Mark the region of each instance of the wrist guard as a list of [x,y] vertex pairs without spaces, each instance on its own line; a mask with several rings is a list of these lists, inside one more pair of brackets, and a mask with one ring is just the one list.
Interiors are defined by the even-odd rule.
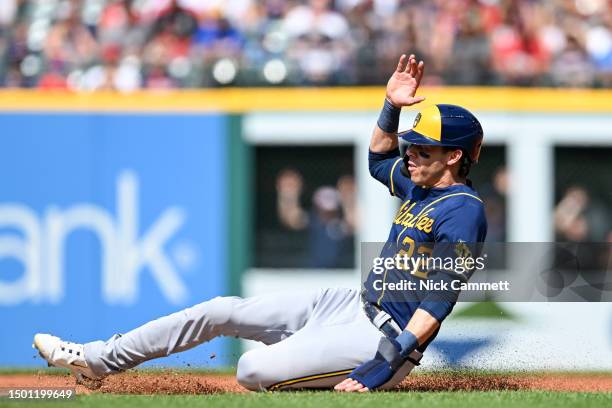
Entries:
[[412,352],[418,347],[418,340],[415,335],[411,332],[407,330],[403,330],[394,340],[400,345],[400,354],[403,359],[407,359]]
[[416,336],[406,329],[394,339],[383,337],[379,343],[378,352],[389,364],[395,370],[403,364],[409,356],[418,346],[418,342]]
[[390,102],[386,98],[377,122],[378,127],[382,130],[387,133],[397,133],[398,129],[401,109],[395,106]]

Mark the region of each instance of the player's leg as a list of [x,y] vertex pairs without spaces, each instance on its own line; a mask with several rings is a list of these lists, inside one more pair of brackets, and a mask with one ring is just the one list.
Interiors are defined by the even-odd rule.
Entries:
[[[239,383],[251,390],[266,389],[270,390],[300,388],[331,388],[344,379],[355,367],[372,358],[375,354],[382,334],[375,328],[362,311],[357,291],[342,289],[327,289],[318,303],[310,320],[302,329],[289,338],[273,345],[252,350],[244,354],[239,360],[237,375]],[[384,388],[388,388],[397,384],[415,367],[408,362]]]
[[[219,336],[231,336],[260,341],[266,344],[271,344],[282,340],[302,328],[311,316],[322,290],[286,293],[279,293],[249,298],[229,297],[218,297],[164,317],[149,322],[123,335],[116,335],[105,341],[96,341],[86,344],[79,350],[89,370],[98,378],[134,367],[146,361],[186,350]],[[44,339],[35,345],[44,357],[53,365],[52,356],[55,355],[58,362],[63,363],[62,355],[68,353],[61,350],[62,344],[52,339]],[[69,346],[68,351],[79,348],[66,342]],[[68,361],[73,356],[66,356]],[[63,366],[66,364],[53,364]],[[47,350],[51,348],[58,350]]]

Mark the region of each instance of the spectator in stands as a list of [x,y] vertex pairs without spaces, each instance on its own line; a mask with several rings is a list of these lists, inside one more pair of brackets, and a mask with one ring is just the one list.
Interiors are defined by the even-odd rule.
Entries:
[[508,174],[505,166],[499,166],[494,172],[492,180],[482,186],[479,190],[485,204],[485,209],[488,226],[487,241],[492,242],[506,242],[506,208],[507,204],[506,199],[508,191]]
[[484,11],[480,6],[477,1],[472,0],[469,7],[462,10],[458,10],[457,26],[455,30],[456,34],[452,46],[452,50],[449,57],[453,61],[452,65],[445,61],[447,67],[446,72],[447,82],[451,84],[466,85],[484,83],[491,83],[493,79],[493,74],[489,68],[491,64],[491,46],[486,32]]
[[[397,49],[413,49],[424,55],[430,68],[424,81],[428,84],[555,86],[609,86],[612,82],[612,14],[610,2],[598,0],[553,2],[541,0],[180,0],[2,0],[0,6],[0,84],[4,86],[65,86],[77,90],[92,90],[111,87],[126,92],[145,87],[193,87],[225,84],[248,85],[284,84],[289,85],[360,85],[383,84],[388,75],[387,68],[397,57]],[[221,67],[232,74],[212,75],[218,62],[225,60]]]
[[330,0],[310,0],[308,4],[300,5],[290,10],[285,17],[282,26],[283,31],[289,36],[291,44],[287,55],[290,60],[296,63],[303,75],[303,82],[308,84],[334,83],[339,81],[340,77],[346,77],[348,65],[350,60],[351,46],[349,26],[343,15],[330,9]]
[[304,231],[308,233],[308,246],[305,259],[308,267],[317,268],[338,268],[349,267],[353,261],[350,257],[353,253],[356,212],[356,202],[354,181],[352,176],[346,175],[340,177],[337,184],[337,188],[330,186],[322,186],[316,189],[312,197],[312,207],[310,211],[303,209],[300,201],[303,190],[303,180],[300,173],[292,169],[285,169],[279,173],[276,184],[277,192],[277,213],[282,226],[294,231]]
[[46,62],[47,70],[40,78],[40,87],[59,88],[66,87],[67,76],[73,69],[83,69],[92,66],[97,60],[99,53],[98,43],[81,19],[81,6],[78,0],[67,2],[65,7],[56,15],[56,19],[47,36],[43,50]]
[[554,214],[554,222],[558,241],[581,242],[606,242],[611,229],[610,220],[607,209],[598,199],[594,197],[582,186],[571,186],[565,192],[555,209]]

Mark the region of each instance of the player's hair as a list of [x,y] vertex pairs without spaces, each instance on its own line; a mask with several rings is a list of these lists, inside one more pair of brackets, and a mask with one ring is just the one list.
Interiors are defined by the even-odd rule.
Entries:
[[467,177],[470,171],[471,167],[473,163],[466,152],[462,150],[463,154],[461,159],[459,171],[459,176],[462,177]]

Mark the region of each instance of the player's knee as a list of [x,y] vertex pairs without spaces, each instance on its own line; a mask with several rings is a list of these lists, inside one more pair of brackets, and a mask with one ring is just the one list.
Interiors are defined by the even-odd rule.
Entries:
[[238,383],[244,387],[252,391],[257,391],[265,389],[263,368],[264,369],[265,365],[258,355],[257,350],[252,350],[242,355],[239,360],[237,366],[237,373],[236,375]]
[[198,320],[199,318],[203,318],[205,323],[214,335],[228,335],[226,336],[236,335],[237,330],[232,321],[232,316],[236,303],[242,300],[240,297],[215,297],[213,299],[203,302],[185,310],[188,319]]

